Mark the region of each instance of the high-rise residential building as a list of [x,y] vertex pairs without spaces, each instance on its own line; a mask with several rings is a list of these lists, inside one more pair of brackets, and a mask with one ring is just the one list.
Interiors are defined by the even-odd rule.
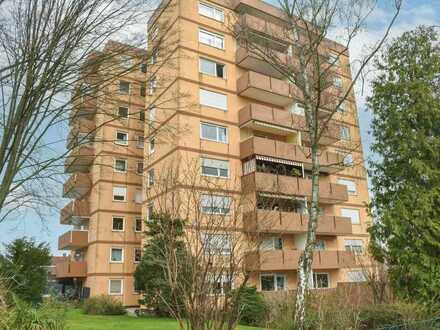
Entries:
[[[66,161],[66,171],[73,174],[64,186],[64,196],[75,199],[62,210],[61,222],[75,227],[60,238],[60,248],[74,251],[69,259],[57,265],[57,277],[65,282],[78,284],[85,296],[107,293],[119,297],[126,306],[137,305],[139,297],[135,292],[132,274],[140,257],[143,219],[148,219],[160,205],[151,188],[174,166],[189,168],[189,164],[197,164],[197,175],[216,180],[219,188],[199,187],[210,194],[206,201],[202,200],[202,213],[212,211],[214,203],[218,214],[229,210],[218,206],[227,204],[229,196],[244,194],[249,201],[240,216],[244,235],[260,234],[261,242],[257,250],[243,251],[245,265],[250,274],[250,283],[262,291],[292,290],[296,288],[298,259],[304,247],[307,227],[307,201],[311,195],[309,142],[301,100],[295,93],[295,89],[276,69],[251,52],[237,32],[237,26],[246,28],[246,35],[271,48],[286,59],[290,56],[289,43],[283,37],[283,16],[280,10],[260,0],[164,0],[149,20],[148,32],[150,57],[145,79],[145,66],[114,79],[98,97],[83,96],[75,105],[71,126],[72,132],[86,133],[94,129],[93,140],[76,147]],[[321,140],[320,219],[317,232],[318,238],[313,263],[313,287],[318,288],[335,288],[339,282],[362,281],[362,272],[352,261],[353,254],[360,252],[367,244],[368,217],[364,204],[369,201],[355,98],[352,92],[333,118]],[[342,89],[350,83],[351,77],[348,53],[336,43],[328,41],[328,56],[341,53],[337,62],[340,75],[334,86]],[[143,55],[141,50],[128,49],[125,58],[117,56],[122,66],[132,58]],[[111,51],[113,44],[109,44],[104,51]],[[175,188],[186,190],[184,183]],[[98,76],[107,74],[98,70]]]

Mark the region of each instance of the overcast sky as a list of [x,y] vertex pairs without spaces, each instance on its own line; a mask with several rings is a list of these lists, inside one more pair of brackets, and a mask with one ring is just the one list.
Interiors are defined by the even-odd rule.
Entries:
[[[52,250],[53,254],[58,255],[62,253],[57,250],[58,236],[67,231],[70,227],[59,224],[59,212],[46,218],[44,224],[32,214],[23,215],[20,219],[12,219],[4,223],[0,224],[0,242],[6,243],[16,238],[24,236],[31,236],[36,238],[36,240],[49,242]],[[392,36],[396,36],[406,31],[413,29],[419,25],[440,25],[440,0],[404,0],[404,6],[401,14],[392,30]],[[351,56],[351,60],[358,58],[362,53],[366,46],[371,45],[383,35],[384,30],[391,18],[392,12],[389,4],[395,0],[379,0],[380,5],[379,8],[371,18],[366,29],[359,38],[357,38],[350,49]],[[365,98],[370,94],[370,89],[367,83],[363,95],[357,90],[357,101],[362,139],[365,156],[369,158],[373,156],[369,151],[372,138],[369,134],[370,119],[370,115],[365,108]],[[267,0],[268,3],[276,4],[277,0]],[[61,184],[58,188],[61,197],[62,189]]]

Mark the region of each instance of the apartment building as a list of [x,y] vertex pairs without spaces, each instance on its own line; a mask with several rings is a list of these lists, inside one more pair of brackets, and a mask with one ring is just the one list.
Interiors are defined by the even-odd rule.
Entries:
[[[83,297],[107,294],[117,297],[127,306],[138,306],[139,294],[134,290],[133,273],[141,255],[142,224],[141,213],[144,133],[145,85],[146,66],[142,62],[146,51],[109,41],[101,53],[91,56],[90,61],[97,62],[92,72],[87,73],[86,78],[78,84],[77,90],[73,97],[73,108],[70,117],[70,129],[67,144],[71,151],[65,162],[65,172],[70,175],[63,188],[63,196],[72,199],[61,211],[60,222],[72,228],[59,237],[59,250],[71,251],[69,256],[56,264],[56,279]],[[87,66],[87,70],[91,70],[91,66]]]
[[[159,52],[160,61],[149,66],[147,76],[150,91],[148,97],[150,124],[146,126],[146,138],[154,147],[145,152],[146,191],[147,195],[143,209],[146,219],[158,207],[156,198],[148,195],[148,187],[172,164],[200,163],[200,176],[215,177],[225,185],[214,194],[215,203],[227,203],[230,195],[246,193],[252,202],[242,215],[243,232],[249,235],[256,232],[265,236],[258,251],[244,251],[246,268],[252,273],[250,283],[262,291],[294,290],[297,282],[297,263],[304,246],[308,218],[306,212],[307,199],[311,196],[311,160],[308,155],[308,136],[300,98],[296,95],[294,86],[285,81],[280,73],[249,50],[235,32],[237,24],[256,40],[260,40],[283,56],[289,58],[289,43],[283,39],[283,14],[277,8],[259,0],[165,0],[149,21],[150,51],[159,45],[156,39],[171,40],[172,48]],[[318,241],[313,263],[313,288],[335,288],[339,282],[361,281],[363,277],[352,256],[365,247],[368,239],[367,228],[369,219],[364,204],[368,199],[367,181],[364,167],[357,112],[354,94],[351,94],[332,120],[321,141],[320,219],[318,229]],[[351,77],[348,54],[344,53],[338,59],[339,75],[335,82],[336,87],[343,88],[349,84]],[[160,138],[160,128],[166,125],[185,128],[184,133],[177,134],[172,141]],[[328,58],[341,51],[342,46],[328,40]],[[165,65],[168,59],[173,62],[172,66]],[[174,95],[183,95],[177,101]]]

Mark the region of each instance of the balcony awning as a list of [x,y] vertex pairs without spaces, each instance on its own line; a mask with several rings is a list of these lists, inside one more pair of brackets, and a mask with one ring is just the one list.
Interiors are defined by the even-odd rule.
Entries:
[[299,162],[277,158],[266,156],[256,155],[256,159],[266,161],[278,163],[288,165],[297,166],[303,168],[303,164]]
[[272,193],[258,192],[258,196],[272,198],[284,199],[289,200],[295,200],[307,202],[307,197],[303,197],[288,195],[274,194]]
[[253,120],[252,119],[253,124],[257,125],[258,126],[268,127],[274,129],[285,131],[291,133],[298,133],[298,130],[293,129],[282,126],[266,123],[261,121]]

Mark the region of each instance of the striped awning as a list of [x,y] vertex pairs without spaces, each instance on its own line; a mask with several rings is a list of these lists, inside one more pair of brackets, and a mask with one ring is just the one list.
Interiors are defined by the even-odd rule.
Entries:
[[266,156],[256,155],[256,159],[266,161],[272,162],[289,165],[301,167],[303,167],[303,164],[298,162],[278,158],[270,157]]
[[280,199],[293,200],[306,201],[306,197],[305,196],[303,197],[298,196],[284,195],[271,193],[259,192],[258,195],[262,197],[276,198]]
[[299,131],[291,128],[289,128],[282,126],[276,125],[264,122],[253,120],[251,121],[256,125],[257,125],[270,128],[279,130],[283,130],[287,132],[296,133]]

